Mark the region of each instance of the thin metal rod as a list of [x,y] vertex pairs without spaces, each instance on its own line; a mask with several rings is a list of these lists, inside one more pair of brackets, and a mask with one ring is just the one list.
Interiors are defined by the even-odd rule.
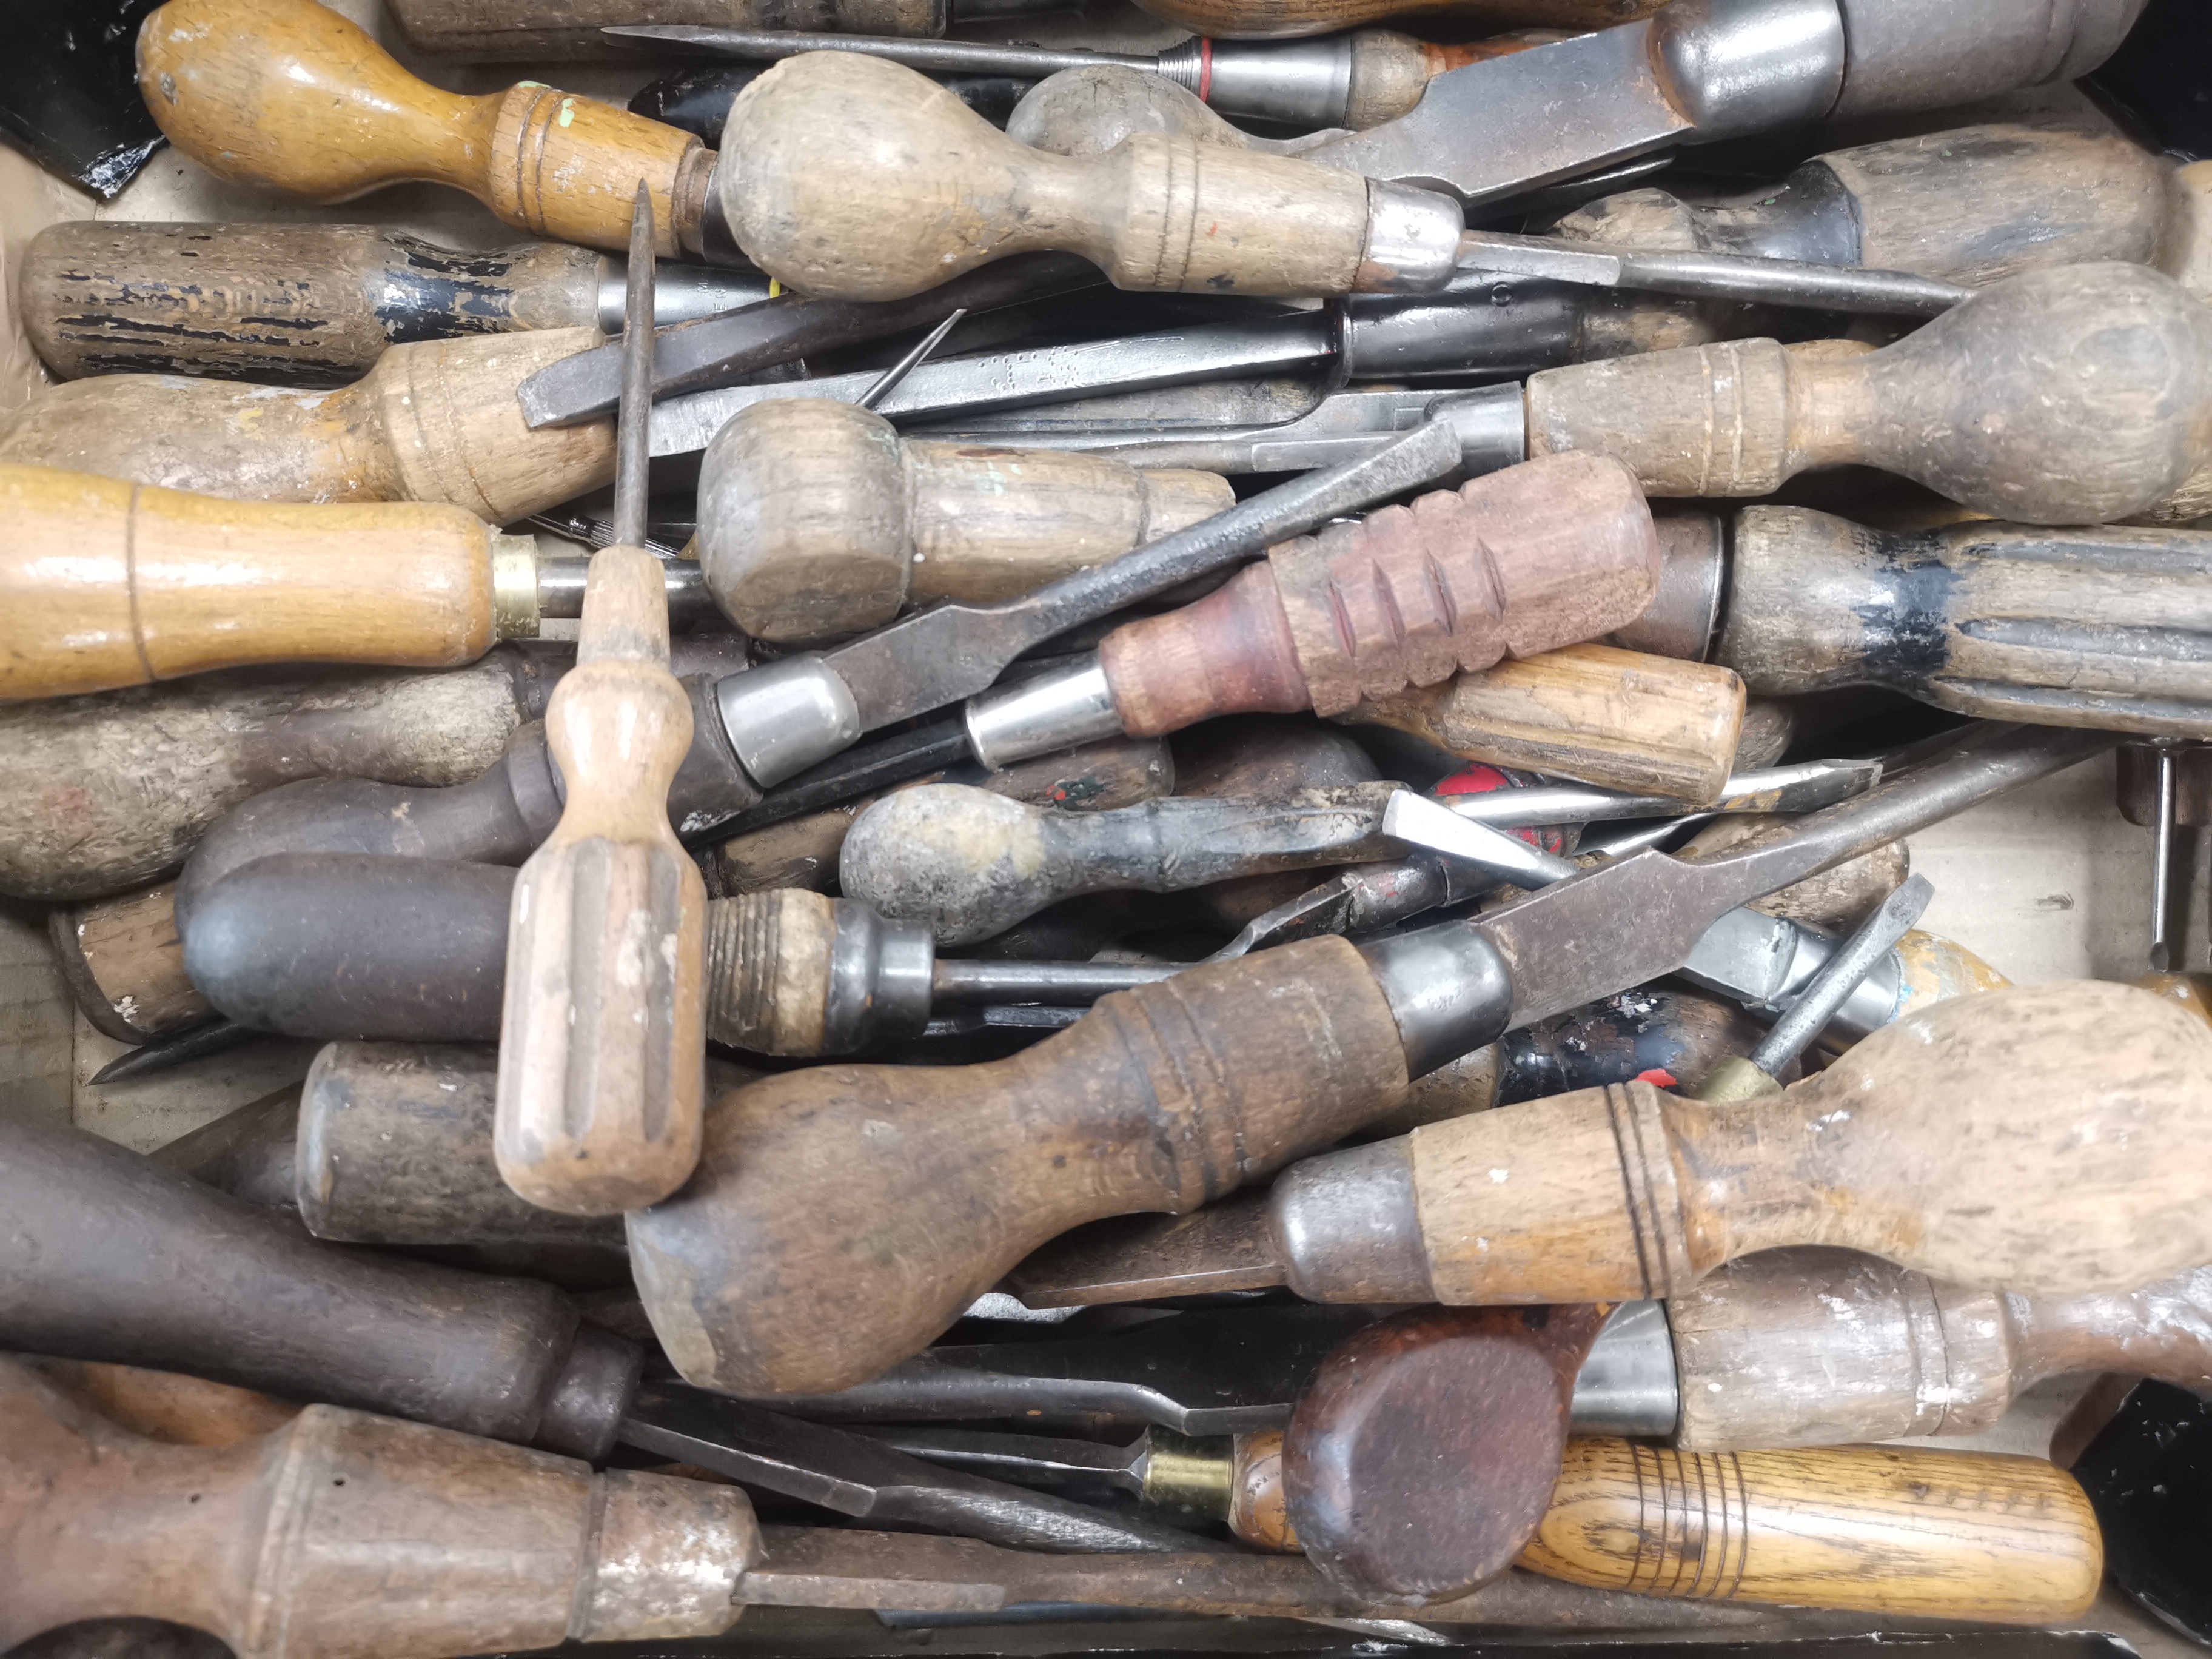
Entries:
[[1933,886],[1923,875],[1914,875],[1899,887],[1826,962],[1749,1056],[1751,1065],[1774,1078],[1814,1041],[1847,1001],[1861,982],[1919,920],[1933,896]]
[[654,211],[647,184],[641,178],[635,198],[626,283],[622,385],[617,425],[617,468],[612,528],[616,545],[642,546],[647,526],[654,324]]
[[2169,972],[2172,959],[2169,933],[2172,904],[2171,879],[2177,818],[2178,759],[2173,748],[2162,744],[2156,750],[2157,787],[2149,966],[2154,972]]
[[952,330],[969,313],[967,307],[960,307],[949,313],[930,333],[884,374],[854,400],[856,406],[871,410],[901,384],[913,369],[924,362]]
[[924,72],[994,75],[1037,81],[1062,70],[1109,64],[1157,71],[1159,59],[1152,56],[944,40],[915,40],[857,35],[728,29],[685,25],[603,26],[602,34],[687,46],[735,58],[769,62],[812,52],[839,51],[884,58]]
[[954,959],[938,959],[933,969],[933,998],[963,1003],[1025,1001],[1084,1006],[1112,992],[1164,981],[1183,970],[1186,964],[1140,964],[1085,962],[1042,962]]

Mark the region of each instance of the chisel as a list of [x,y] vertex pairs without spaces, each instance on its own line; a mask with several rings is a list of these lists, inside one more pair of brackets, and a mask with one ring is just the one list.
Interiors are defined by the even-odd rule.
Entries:
[[640,3],[640,0],[498,0],[458,11],[437,0],[394,0],[389,9],[405,42],[416,52],[478,61],[605,58],[605,32],[609,26],[654,22],[709,21],[726,28],[849,30],[855,33],[927,38],[944,35],[950,27],[1071,9],[1066,0],[810,0],[798,6],[758,0],[715,0],[711,5]]

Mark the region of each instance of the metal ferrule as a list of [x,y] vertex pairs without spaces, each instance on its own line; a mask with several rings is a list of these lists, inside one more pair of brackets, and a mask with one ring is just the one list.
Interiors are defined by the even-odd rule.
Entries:
[[1692,121],[1698,142],[1765,132],[1818,120],[1831,111],[1843,90],[1847,54],[1844,21],[1837,0],[1682,0],[1662,9],[1653,21],[1650,46],[1651,64],[1670,102]]
[[734,754],[755,783],[766,790],[856,742],[861,732],[859,711],[848,686],[818,654],[805,653],[723,678],[715,686],[716,703]]
[[1522,376],[1574,361],[1590,290],[1543,281],[1462,271],[1440,290],[1416,295],[1355,295],[1341,301],[1340,368],[1352,380],[1400,379],[1419,375],[1481,374]]
[[1156,71],[1224,112],[1308,129],[1342,126],[1347,120],[1352,86],[1352,36],[1342,35],[1318,39],[1259,42],[1194,39],[1158,55]]
[[1517,383],[1462,392],[1437,396],[1425,409],[1426,418],[1444,422],[1460,440],[1462,474],[1471,477],[1519,464],[1528,458],[1524,389]]
[[[771,296],[772,280],[762,273],[657,259],[653,313],[656,328],[700,319],[761,302]],[[627,261],[611,256],[602,262],[597,296],[598,325],[603,332],[617,337],[623,329]]]
[[[574,619],[581,617],[590,563],[589,557],[535,558],[531,604],[539,619]],[[699,562],[684,559],[663,560],[664,588],[672,632],[685,632],[711,624],[720,615]]]
[[1463,210],[1458,202],[1439,192],[1370,179],[1366,246],[1353,283],[1356,292],[1426,294],[1444,288],[1457,272],[1459,240],[1465,228]]
[[850,1054],[872,1038],[919,1036],[929,1022],[935,947],[927,924],[889,920],[859,901],[839,899],[836,904],[823,1033],[825,1054]]
[[[1841,940],[1805,924],[1741,908],[1721,918],[1701,939],[1680,974],[1693,983],[1738,1001],[1755,1012],[1779,1015],[1805,988],[1839,946]],[[1878,961],[1831,1020],[1826,1029],[1855,1038],[1867,1035],[1893,1019],[1900,1003],[1905,973],[1901,955],[1893,948]]]
[[535,537],[494,534],[490,544],[492,588],[492,636],[496,640],[537,637],[540,631],[539,563]]
[[981,694],[964,704],[963,717],[974,756],[987,769],[996,770],[1012,763],[1090,741],[1121,735],[1123,728],[1105,672],[1094,657],[1087,662]]
[[1680,1414],[1680,1389],[1674,1345],[1663,1303],[1640,1300],[1618,1306],[1598,1335],[1575,1382],[1571,1411],[1571,1427],[1579,1435],[1656,1437],[1673,1434]]
[[1228,1520],[1231,1507],[1234,1471],[1232,1441],[1227,1437],[1190,1437],[1156,1425],[1146,1431],[1140,1494],[1145,1504],[1216,1521]]
[[1623,648],[1689,661],[1705,661],[1717,633],[1727,568],[1727,526],[1720,515],[1705,512],[1668,512],[1654,515],[1662,556],[1658,590],[1644,614],[1609,636],[1609,642]]
[[1462,923],[1450,922],[1374,942],[1359,947],[1398,1024],[1410,1078],[1418,1078],[1496,1038],[1506,1029],[1514,992],[1508,966],[1486,939]]
[[1401,1137],[1299,1161],[1279,1176],[1270,1194],[1268,1222],[1289,1288],[1305,1299],[1316,1302],[1425,1303],[1436,1299],[1421,1229],[1408,1142]]

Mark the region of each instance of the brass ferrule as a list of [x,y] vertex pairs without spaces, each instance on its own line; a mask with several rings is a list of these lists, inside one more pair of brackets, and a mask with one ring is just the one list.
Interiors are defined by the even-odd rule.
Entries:
[[1745,1057],[1731,1055],[1723,1058],[1691,1094],[1691,1097],[1708,1103],[1731,1103],[1781,1094],[1782,1085]]
[[1144,1468],[1142,1497],[1144,1503],[1212,1520],[1225,1521],[1230,1516],[1234,1469],[1231,1441],[1228,1437],[1190,1437],[1156,1426],[1149,1430]]
[[493,632],[495,639],[535,638],[541,633],[537,543],[532,536],[493,535],[490,552],[493,592]]

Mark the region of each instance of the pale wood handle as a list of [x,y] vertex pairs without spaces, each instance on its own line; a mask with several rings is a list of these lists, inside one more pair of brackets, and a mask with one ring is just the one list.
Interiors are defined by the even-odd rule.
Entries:
[[1082,253],[1123,289],[1305,296],[1347,294],[1359,283],[1368,228],[1368,184],[1358,176],[1300,161],[1139,132],[1107,155],[1072,160],[1024,148],[992,127],[951,92],[910,69],[857,54],[814,52],[779,62],[739,94],[729,118],[717,186],[725,215],[741,248],[787,286],[816,296],[878,300],[907,297],[999,257],[1037,249]]
[[663,1199],[685,1181],[698,1157],[704,1090],[703,879],[667,820],[668,787],[692,740],[690,702],[667,667],[667,621],[661,564],[641,548],[606,547],[592,556],[575,669],[557,685],[546,713],[547,739],[566,787],[561,823],[519,872],[510,921],[495,1145],[501,1175],[518,1194],[544,1207],[580,1214],[616,1214]]
[[417,179],[451,185],[475,196],[503,221],[550,240],[626,250],[633,196],[641,179],[653,193],[657,252],[666,258],[696,251],[710,155],[692,136],[600,102],[530,82],[477,98],[447,93],[410,75],[351,21],[312,0],[170,0],[141,25],[137,59],[140,88],[157,124],[176,148],[222,178],[258,181],[314,201],[343,201],[386,184]]
[[12,1588],[0,1604],[0,1640],[11,1644],[77,1619],[142,1615],[191,1625],[221,1637],[241,1659],[441,1659],[449,1654],[547,1647],[568,1639],[658,1639],[719,1633],[735,1617],[730,1597],[759,1543],[748,1503],[736,1488],[624,1471],[596,1475],[580,1462],[327,1406],[310,1406],[273,1432],[211,1445],[161,1444],[116,1426],[17,1362],[0,1358],[0,1570]]
[[2199,161],[2181,168],[2168,178],[2166,223],[2154,262],[2201,299],[2212,298],[2212,161]]
[[1524,27],[1582,29],[1630,21],[1656,10],[1662,0],[1145,0],[1144,10],[1198,33],[1225,39],[1279,39],[1326,33],[1375,21],[1425,13],[1443,12],[1483,30]]
[[1744,686],[1731,670],[1584,643],[1461,676],[1440,684],[1363,702],[1341,718],[1408,732],[1472,760],[1537,771],[1624,791],[1667,795],[1693,802],[1713,799],[1726,781],[1736,750],[1745,703]]

